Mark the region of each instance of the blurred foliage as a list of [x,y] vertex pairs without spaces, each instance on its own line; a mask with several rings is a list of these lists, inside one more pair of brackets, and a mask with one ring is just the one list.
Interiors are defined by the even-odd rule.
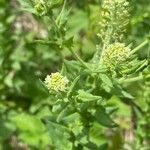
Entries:
[[[74,45],[76,52],[84,61],[89,61],[96,51],[96,45],[100,44],[96,34],[99,32],[98,24],[100,15],[101,5],[101,0],[67,0],[66,8],[60,16],[63,5],[63,0],[56,0],[47,1],[48,7],[43,4],[37,5],[38,1],[24,0],[0,0],[0,149],[5,150],[28,149],[39,150],[52,149],[52,144],[53,140],[64,146],[69,150],[70,146],[66,141],[68,134],[64,135],[61,129],[58,137],[53,139],[49,138],[47,130],[41,120],[42,116],[47,116],[51,114],[51,105],[54,97],[49,98],[49,94],[45,89],[40,80],[44,80],[46,75],[59,69],[64,59],[70,60],[74,59],[71,53],[66,48],[70,42],[73,35],[74,37]],[[90,131],[91,141],[100,146],[99,150],[120,150],[124,144],[124,149],[129,150],[148,150],[150,135],[150,100],[150,81],[136,82],[131,85],[124,87],[135,96],[133,102],[129,100],[124,100],[114,95],[108,94],[107,113],[98,114],[103,118],[107,121],[100,121],[101,126],[95,122]],[[130,0],[130,23],[128,26],[126,37],[126,42],[134,47],[140,43],[149,35],[150,29],[150,0]],[[74,128],[73,132],[77,135],[80,130],[78,122],[80,119],[77,114],[73,114],[71,120]],[[71,81],[76,74],[76,68],[81,66],[77,63],[65,61],[69,69],[74,68],[75,72],[69,71]],[[84,91],[78,91],[78,98],[82,101],[91,101],[90,97],[95,98]],[[149,61],[150,59],[150,48],[148,44],[139,53],[139,59],[144,60],[149,52]],[[101,77],[101,83],[105,82],[103,86],[102,92],[105,91],[109,92],[111,84],[107,77]],[[113,129],[109,129],[104,127],[114,123],[106,114],[115,110],[111,117],[121,126]],[[52,133],[54,129],[49,125],[49,121],[47,125],[48,130]],[[80,143],[86,143],[86,139],[82,137]],[[79,86],[83,87],[84,80],[82,80]],[[127,92],[123,94],[130,97]],[[144,73],[149,72],[149,67]],[[54,23],[57,19],[57,24]]]

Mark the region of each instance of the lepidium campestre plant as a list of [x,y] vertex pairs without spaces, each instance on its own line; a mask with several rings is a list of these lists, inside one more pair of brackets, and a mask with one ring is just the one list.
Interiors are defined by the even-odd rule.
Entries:
[[129,2],[126,0],[103,0],[100,13],[99,24],[100,33],[96,33],[99,38],[98,48],[92,60],[93,61],[86,62],[80,58],[74,49],[73,37],[67,38],[66,34],[67,32],[67,18],[70,11],[66,10],[67,1],[65,0],[61,11],[56,18],[54,8],[52,7],[46,2],[41,4],[36,4],[35,8],[37,12],[50,18],[51,22],[53,22],[53,27],[50,33],[54,33],[54,38],[49,38],[46,40],[40,40],[35,41],[45,44],[54,45],[60,49],[67,48],[77,60],[63,60],[62,70],[47,75],[44,84],[49,93],[49,97],[51,102],[51,114],[48,116],[42,119],[50,134],[51,140],[51,145],[57,150],[105,150],[113,148],[113,140],[108,140],[107,135],[112,131],[114,131],[118,138],[117,149],[123,149],[126,144],[122,136],[122,132],[120,132],[120,122],[115,122],[119,117],[117,116],[118,104],[110,105],[112,98],[115,97],[120,101],[129,105],[130,105],[131,109],[135,116],[139,113],[144,113],[135,101],[136,93],[129,93],[130,89],[134,84],[136,82],[140,83],[149,81],[150,76],[148,56],[143,60],[139,60],[137,52],[149,43],[149,38],[148,38],[138,46],[134,48],[129,44],[124,42],[123,37],[129,22]]

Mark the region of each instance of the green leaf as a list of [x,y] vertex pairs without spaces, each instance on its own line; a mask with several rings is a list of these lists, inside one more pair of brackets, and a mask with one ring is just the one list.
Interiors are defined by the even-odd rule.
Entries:
[[80,116],[79,113],[75,112],[75,113],[70,114],[67,116],[63,118],[63,122],[66,124],[73,123],[73,122],[78,121],[80,120]]
[[73,36],[69,38],[65,41],[64,45],[69,49],[73,46],[73,39],[74,37]]
[[20,3],[22,7],[20,9],[23,11],[27,11],[34,14],[37,14],[36,10],[34,9],[33,4],[31,0],[24,0],[26,1],[22,0],[19,0],[19,4]]
[[48,0],[47,3],[49,2],[49,9],[50,7],[52,9],[62,6],[64,0],[51,0],[50,3]]
[[5,77],[4,82],[7,86],[12,88],[13,86],[13,75],[14,74],[10,73],[6,76]]
[[26,1],[22,0],[18,0],[21,5],[25,7],[32,7],[32,3],[31,0],[24,0]]
[[70,75],[73,75],[71,74],[76,75],[77,70],[78,71],[78,73],[81,68],[81,66],[79,62],[75,61],[71,60],[73,61],[64,60],[64,63],[69,74],[70,72]]
[[115,112],[119,109],[118,106],[110,106],[112,107],[107,107],[106,109],[106,113],[109,114],[111,114]]
[[57,122],[59,123],[64,117],[70,114],[72,109],[69,108],[68,105],[65,105],[60,113],[57,118]]
[[102,107],[100,107],[95,113],[95,117],[97,121],[97,122],[103,126],[110,128],[117,127],[118,126],[110,117],[105,111],[106,110]]
[[121,92],[123,96],[130,99],[134,99],[134,97],[129,93],[123,90]]
[[96,96],[82,90],[79,90],[78,92],[78,96],[77,96],[79,100],[84,101],[82,102],[86,102],[93,101],[100,100],[103,98],[100,96]]
[[[81,117],[79,113],[75,112],[76,113],[73,113],[69,115],[64,118],[63,117],[62,123],[66,125],[67,127],[68,125],[69,130],[74,133],[74,135],[78,136],[78,140],[79,139],[79,135],[81,135],[83,128],[84,128],[82,122],[81,121]],[[84,140],[83,138],[82,140]]]
[[80,76],[79,76],[75,78],[71,85],[67,94],[67,97],[71,97],[73,93],[73,91],[76,85],[80,78]]
[[56,20],[56,23],[58,27],[60,30],[64,30],[64,28],[67,22],[69,14],[70,14],[70,10],[72,9],[67,10],[67,8],[66,10],[64,5],[63,8],[63,9],[59,15]]
[[99,76],[102,82],[101,88],[102,87],[106,92],[110,93],[113,87],[113,84],[110,78],[105,74],[100,74]]
[[52,145],[58,150],[62,150],[66,149],[68,150],[72,150],[72,145],[70,141],[69,143],[69,138],[70,136],[68,131],[69,131],[66,127],[61,125],[54,122],[53,123],[54,119],[53,121],[54,118],[52,116],[52,120],[50,116],[48,117],[43,119],[49,132],[50,137],[52,141]]
[[105,144],[100,145],[98,149],[99,150],[108,150],[108,143],[103,143]]
[[42,89],[48,94],[49,94],[49,91],[45,84],[43,83],[44,82],[39,79],[39,83]]
[[16,116],[12,116],[11,119],[11,121],[15,126],[19,134],[18,133],[18,138],[28,144],[34,146],[38,146],[36,145],[40,144],[40,146],[39,148],[49,143],[49,137],[45,132],[45,128],[41,122],[39,118],[39,116],[37,116],[29,115],[25,113],[20,113],[22,114],[16,114]]
[[113,84],[109,77],[105,74],[100,74],[99,76],[103,83],[104,83],[108,86],[112,88],[113,86]]

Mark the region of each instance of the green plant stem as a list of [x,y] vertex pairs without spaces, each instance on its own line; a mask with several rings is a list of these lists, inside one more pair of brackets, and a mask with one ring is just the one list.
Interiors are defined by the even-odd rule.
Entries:
[[106,37],[104,38],[102,52],[103,52],[109,44],[113,33],[113,29],[107,29]]
[[70,51],[73,55],[82,65],[83,66],[89,70],[93,72],[91,69],[92,68],[89,68],[85,62],[78,56],[72,48],[69,49]]
[[137,72],[141,70],[143,68],[148,65],[148,61],[146,59],[143,64],[140,66],[139,67],[135,72]]
[[96,70],[92,69],[80,58],[72,48],[69,49],[70,51],[73,55],[80,63],[82,66],[89,70],[93,73],[101,73],[106,71],[103,69],[99,71],[94,71]]
[[58,22],[62,15],[65,9],[66,4],[66,0],[65,0],[61,11],[56,20],[56,24],[58,24]]
[[120,84],[125,83],[129,83],[139,81],[145,79],[149,79],[150,78],[150,74],[146,76],[141,75],[137,77],[130,78],[126,79],[120,79],[119,82]]
[[35,40],[31,43],[37,43],[49,45],[50,44],[54,44],[54,42],[50,41],[38,40],[40,39],[36,40]]
[[131,55],[136,53],[137,52],[143,47],[149,43],[149,40],[146,40],[138,46],[132,50],[130,54],[131,54]]

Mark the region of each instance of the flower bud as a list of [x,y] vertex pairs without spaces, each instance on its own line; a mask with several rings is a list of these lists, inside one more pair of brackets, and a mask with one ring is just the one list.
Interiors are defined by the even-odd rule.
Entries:
[[34,7],[39,15],[44,15],[47,11],[45,3],[43,0],[38,0],[40,1],[37,1],[36,5]]

